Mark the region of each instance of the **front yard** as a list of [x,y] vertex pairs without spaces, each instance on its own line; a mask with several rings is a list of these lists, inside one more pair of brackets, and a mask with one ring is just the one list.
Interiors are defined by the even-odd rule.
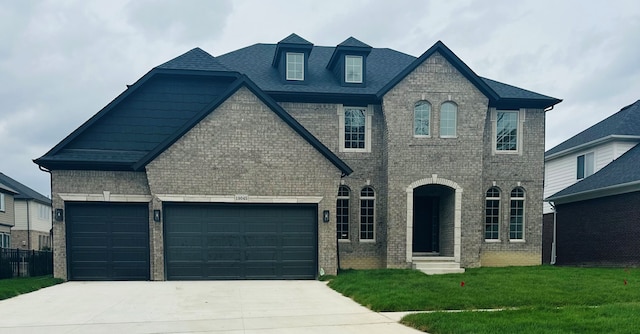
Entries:
[[[375,311],[437,311],[406,316],[402,323],[432,333],[602,333],[636,333],[640,325],[640,286],[640,269],[571,268],[567,267],[538,266],[534,267],[483,268],[469,269],[463,274],[428,276],[414,270],[354,270],[344,271],[330,281],[329,286],[348,297]],[[441,312],[447,310],[488,310],[502,310],[494,312]]]
[[39,277],[30,277],[20,278],[0,279],[0,300],[7,299],[22,294],[30,292],[61,283],[64,282],[60,279],[49,276],[41,276]]

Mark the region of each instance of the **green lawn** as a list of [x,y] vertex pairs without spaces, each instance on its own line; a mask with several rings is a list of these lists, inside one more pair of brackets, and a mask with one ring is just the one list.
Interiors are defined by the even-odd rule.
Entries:
[[22,294],[30,292],[64,282],[60,279],[54,278],[50,276],[43,276],[39,277],[18,278],[4,279],[0,279],[0,300],[7,299]]
[[577,268],[545,266],[531,267],[483,268],[469,269],[463,274],[441,275],[428,276],[414,270],[355,270],[343,271],[329,282],[329,286],[375,311],[389,311],[507,309],[499,312],[440,312],[411,315],[403,319],[403,323],[433,333],[565,333],[636,332],[640,327],[639,318],[634,314],[640,314],[640,269]]

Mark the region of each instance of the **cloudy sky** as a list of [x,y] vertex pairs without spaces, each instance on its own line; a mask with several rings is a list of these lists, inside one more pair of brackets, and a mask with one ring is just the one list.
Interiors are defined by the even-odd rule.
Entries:
[[621,1],[498,0],[460,1],[395,0],[391,1],[343,0],[302,1],[284,0],[198,0],[162,1],[140,0],[75,1],[71,0],[38,1],[0,0],[0,171],[46,195],[50,195],[49,174],[39,170],[31,160],[40,157],[134,82],[152,68],[195,47],[199,47],[216,56],[256,43],[275,43],[293,32],[317,45],[333,46],[352,36],[374,47],[388,47],[417,57],[440,39],[479,75],[565,100],[547,114],[546,148],[552,147],[640,98],[640,4],[637,0]]

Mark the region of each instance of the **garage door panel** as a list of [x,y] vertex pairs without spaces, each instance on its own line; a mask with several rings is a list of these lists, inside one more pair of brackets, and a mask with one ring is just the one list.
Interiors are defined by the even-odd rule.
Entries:
[[82,202],[82,203],[66,203],[67,255],[70,280],[148,280],[150,276],[150,260],[148,203],[98,203]]
[[[281,278],[314,279],[317,271],[317,207],[313,205],[291,205],[271,204],[267,205],[237,204],[166,203],[164,209],[166,267],[168,279],[271,279]],[[186,251],[184,236],[189,232],[190,244],[194,247]],[[301,252],[291,257],[285,252]],[[297,263],[284,265],[285,260]],[[292,268],[293,273],[287,273],[288,268]]]

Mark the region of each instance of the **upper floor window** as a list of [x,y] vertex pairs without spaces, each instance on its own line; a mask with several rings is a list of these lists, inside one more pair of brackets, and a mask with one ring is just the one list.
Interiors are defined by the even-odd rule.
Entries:
[[375,240],[375,193],[372,187],[366,186],[361,190],[360,199],[360,240]]
[[441,105],[440,116],[440,137],[457,137],[457,132],[457,105],[452,102],[446,102]]
[[304,53],[298,53],[286,52],[286,80],[291,80],[300,81],[304,80]]
[[492,187],[486,192],[485,207],[485,240],[499,240],[500,203],[500,190],[496,187]]
[[419,101],[414,107],[414,136],[430,136],[430,122],[431,106],[429,102],[423,101]]
[[50,210],[47,206],[39,204],[38,207],[38,217],[41,219],[47,220],[50,219]]
[[510,240],[524,240],[524,217],[525,209],[524,205],[525,201],[525,192],[521,187],[517,187],[511,191],[510,202],[510,223],[509,227],[510,235]]
[[6,233],[0,233],[0,248],[10,248],[10,234]]
[[5,207],[5,195],[2,193],[0,193],[0,212],[4,212],[6,210]]
[[347,55],[345,58],[345,83],[363,83],[363,56],[358,56]]
[[495,138],[495,150],[498,152],[510,152],[517,153],[519,149],[519,129],[520,127],[519,110],[498,110],[496,113],[496,120],[495,127],[496,125]]
[[349,203],[350,191],[348,187],[343,185],[339,187],[337,199],[336,208],[337,238],[343,240],[349,240]]
[[595,165],[594,154],[593,152],[589,152],[591,153],[584,154],[577,157],[577,179],[579,180],[587,177],[593,174]]
[[340,106],[338,109],[340,131],[339,136],[341,152],[371,152],[371,128],[372,116],[369,107],[347,107]]

